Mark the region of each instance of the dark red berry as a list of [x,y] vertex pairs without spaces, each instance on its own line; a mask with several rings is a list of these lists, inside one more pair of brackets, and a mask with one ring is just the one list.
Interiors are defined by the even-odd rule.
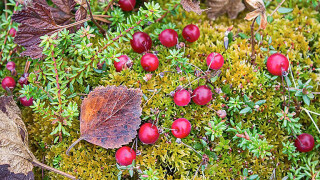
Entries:
[[1,84],[4,90],[5,89],[6,91],[6,88],[13,89],[15,88],[16,84],[15,80],[11,77],[7,76],[9,77],[6,77],[3,79]]
[[172,125],[171,128],[172,130],[171,131],[173,135],[177,138],[184,138],[188,136],[190,134],[191,130],[191,124],[187,119],[183,118],[178,118],[180,119],[175,120]]
[[137,159],[136,158],[136,152],[134,150],[127,146],[124,146],[117,150],[117,151],[115,155],[117,163],[122,166],[127,166],[132,164],[133,160]]
[[141,65],[145,71],[150,71],[148,72],[154,71],[158,68],[159,64],[159,61],[156,55],[150,53],[146,53],[146,54],[142,56],[141,61]]
[[136,2],[136,0],[119,0],[118,4],[119,4],[121,9],[124,11],[132,11],[134,9]]
[[15,63],[11,61],[12,62],[8,62],[6,65],[6,68],[10,71],[14,70],[15,68]]
[[23,87],[25,85],[29,84],[28,79],[29,74],[28,73],[24,73],[20,78],[18,81],[19,84]]
[[222,68],[222,67],[224,64],[224,59],[222,55],[218,53],[214,53],[216,52],[209,54],[206,61],[208,66],[210,66],[211,69],[217,70],[221,68]]
[[145,144],[153,144],[158,140],[160,133],[159,135],[158,128],[156,126],[150,123],[145,123],[140,127],[138,135],[141,142],[143,142]]
[[208,103],[212,100],[212,93],[211,89],[206,86],[207,85],[203,85],[198,87],[193,91],[192,98],[193,102],[199,105],[204,105]]
[[152,41],[149,35],[143,32],[136,32],[135,34],[134,32],[133,38],[134,39],[130,40],[131,46],[135,52],[140,53],[142,53],[151,49],[152,43]]
[[15,37],[16,33],[16,29],[15,28],[11,28],[9,31],[9,35],[13,37]]
[[120,55],[122,56],[118,57],[119,61],[120,62],[114,61],[114,67],[115,67],[117,72],[119,72],[126,68],[127,66],[127,62],[131,60],[130,59],[127,55]]
[[161,44],[167,47],[172,47],[176,45],[178,41],[178,35],[176,31],[172,29],[167,29],[163,31],[162,31],[159,36],[159,41],[160,39]]
[[267,68],[270,73],[277,76],[281,76],[282,74],[282,70],[284,71],[288,71],[289,66],[289,62],[287,58],[284,55],[277,53],[270,56],[267,61]]
[[182,90],[177,90],[174,95],[174,101],[176,105],[181,106],[186,106],[190,103],[191,99],[191,97],[190,92],[184,89],[180,89]]
[[29,100],[25,97],[27,96],[20,98],[20,103],[24,106],[32,106],[33,104],[33,100],[32,96]]
[[306,133],[302,133],[304,134],[299,135],[295,141],[295,145],[298,151],[303,152],[307,152],[311,151],[314,147],[315,143],[314,144],[314,139],[312,135]]
[[182,32],[182,35],[185,40],[189,42],[193,42],[197,41],[200,36],[200,31],[198,27],[195,25],[191,24],[186,26],[185,27]]

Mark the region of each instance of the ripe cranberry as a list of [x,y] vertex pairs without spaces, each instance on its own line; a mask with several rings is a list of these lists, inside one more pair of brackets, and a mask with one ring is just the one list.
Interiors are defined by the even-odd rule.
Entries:
[[208,66],[210,66],[211,69],[217,70],[221,68],[222,68],[222,67],[224,64],[224,59],[222,55],[218,53],[214,53],[216,52],[209,54],[206,61]]
[[272,74],[277,76],[281,76],[282,74],[282,68],[283,70],[284,71],[288,71],[289,66],[289,62],[287,58],[284,55],[277,53],[270,56],[267,61],[267,70]]
[[130,40],[131,46],[135,52],[140,53],[147,51],[150,49],[151,49],[152,43],[152,41],[149,35],[143,32],[136,32],[135,34],[134,32],[133,38],[134,39]]
[[171,131],[173,135],[177,138],[184,138],[188,136],[190,134],[191,130],[191,124],[187,119],[183,118],[178,118],[180,119],[175,120],[172,125],[171,129],[172,129]]
[[299,135],[295,141],[295,145],[298,151],[303,152],[308,152],[312,150],[314,146],[315,145],[313,136],[309,134],[305,133],[302,133],[304,134]]
[[133,160],[137,159],[136,158],[136,152],[134,150],[127,146],[124,146],[117,150],[117,151],[115,155],[117,163],[122,166],[127,166],[132,164]]
[[28,79],[29,74],[28,73],[24,73],[20,78],[18,81],[19,84],[23,87],[25,85],[29,84]]
[[9,35],[13,37],[15,37],[16,33],[16,29],[15,28],[11,28],[9,31]]
[[172,29],[167,29],[163,31],[162,31],[159,36],[159,41],[160,39],[161,44],[167,47],[172,47],[176,45],[178,41],[178,35],[176,31]]
[[6,68],[10,71],[14,70],[15,68],[15,63],[11,61],[12,62],[8,62],[6,65]]
[[191,96],[189,92],[190,91],[188,91],[184,89],[180,89],[182,90],[177,90],[174,95],[174,101],[176,105],[181,106],[185,106],[189,104],[191,100]]
[[136,2],[136,0],[119,0],[118,4],[119,4],[121,9],[124,11],[132,11],[134,9]]
[[115,67],[117,72],[119,72],[123,70],[123,69],[127,67],[127,63],[131,60],[130,59],[127,55],[120,55],[122,56],[118,57],[119,61],[120,62],[114,61],[114,67]]
[[208,103],[212,100],[212,93],[211,89],[206,86],[207,85],[203,85],[198,87],[193,91],[192,98],[193,102],[199,105],[204,105]]
[[6,90],[6,88],[13,89],[15,88],[16,84],[15,80],[11,77],[7,76],[9,77],[6,77],[3,79],[1,84],[4,89]]
[[24,106],[32,106],[33,104],[33,98],[31,97],[28,101],[26,97],[27,96],[20,98],[20,103]]
[[145,123],[140,127],[138,135],[141,142],[143,142],[145,144],[153,144],[158,140],[160,133],[159,135],[158,128],[156,126],[150,123]]
[[185,40],[189,42],[193,42],[197,41],[200,36],[200,31],[198,27],[195,25],[191,24],[186,26],[185,27],[182,32],[182,35]]
[[158,68],[159,64],[159,61],[156,55],[150,53],[146,53],[146,54],[142,56],[141,61],[141,65],[145,71],[150,71],[148,72],[154,71]]

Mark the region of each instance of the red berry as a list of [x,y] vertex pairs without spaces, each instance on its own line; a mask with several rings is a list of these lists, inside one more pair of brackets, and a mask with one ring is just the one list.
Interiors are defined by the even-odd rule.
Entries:
[[131,46],[135,52],[140,53],[147,51],[150,49],[151,49],[152,43],[152,41],[149,35],[143,32],[137,32],[132,36],[133,38],[134,39],[130,40]]
[[16,33],[16,29],[15,28],[11,28],[9,31],[9,35],[12,35],[10,36],[15,37]]
[[20,98],[20,103],[24,106],[32,106],[33,104],[33,98],[31,97],[28,101],[26,97],[27,96]]
[[284,71],[288,71],[289,66],[289,62],[287,58],[284,55],[277,53],[270,56],[267,61],[267,68],[270,73],[277,76],[281,76],[282,74],[282,68],[283,70]]
[[8,76],[9,77],[6,77],[3,79],[1,84],[4,89],[6,90],[6,88],[12,89],[15,88],[16,84],[15,80],[13,78]]
[[314,144],[314,139],[312,135],[306,133],[302,133],[304,134],[299,135],[295,141],[295,145],[298,151],[303,152],[307,152],[311,151],[314,147],[315,143]]
[[193,42],[197,41],[200,36],[200,31],[198,27],[195,25],[191,24],[186,26],[185,27],[182,32],[182,35],[185,40],[189,42]]
[[146,53],[146,54],[142,56],[141,61],[141,65],[145,71],[150,71],[148,72],[154,71],[158,68],[159,64],[159,61],[156,55],[150,53]]
[[171,128],[172,130],[171,131],[173,135],[177,138],[184,138],[188,136],[190,134],[191,130],[191,124],[187,119],[183,118],[178,118],[180,119],[175,120],[172,125]]
[[29,84],[28,79],[29,74],[28,73],[24,73],[20,78],[18,81],[19,84],[23,87],[25,85]]
[[132,164],[133,160],[137,159],[136,158],[136,152],[131,148],[127,146],[124,146],[117,150],[117,151],[115,155],[117,163],[122,166],[127,166]]
[[174,95],[174,101],[176,105],[181,106],[185,106],[189,104],[191,100],[191,96],[189,92],[190,91],[188,91],[184,89],[180,89],[182,90],[177,90]]
[[122,56],[118,57],[119,61],[120,62],[114,61],[114,67],[115,67],[117,72],[119,72],[123,70],[123,69],[127,67],[126,65],[127,63],[130,59],[127,55],[120,55]]
[[207,85],[203,85],[198,87],[193,91],[192,98],[193,102],[199,105],[204,105],[208,103],[212,100],[212,93],[211,89],[206,86]]
[[136,0],[119,0],[118,4],[119,4],[121,9],[124,11],[132,11],[134,9],[136,2]]
[[11,61],[12,62],[8,62],[6,65],[6,68],[10,71],[14,70],[15,68],[15,63]]
[[153,144],[158,140],[160,133],[159,135],[158,128],[156,126],[150,123],[145,123],[140,127],[138,135],[141,142],[143,142],[145,144]]
[[224,64],[224,59],[222,55],[218,53],[214,53],[216,52],[209,54],[206,61],[208,66],[210,66],[211,69],[217,70],[221,68],[222,68],[222,67]]
[[163,31],[162,31],[159,36],[159,41],[160,39],[161,44],[167,47],[172,47],[176,45],[178,41],[178,35],[176,31],[172,29],[167,29]]

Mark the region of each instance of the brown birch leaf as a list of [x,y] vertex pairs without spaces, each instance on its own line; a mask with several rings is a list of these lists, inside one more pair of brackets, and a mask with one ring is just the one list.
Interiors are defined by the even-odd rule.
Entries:
[[141,101],[142,93],[140,89],[129,89],[124,86],[109,86],[105,87],[99,87],[89,93],[88,97],[84,99],[81,106],[80,125],[80,129],[81,135],[79,139],[71,145],[67,152],[68,153],[72,147],[80,141],[84,140],[107,149],[110,148],[117,148],[132,141],[137,135],[137,130],[141,124],[141,120],[140,118],[142,109],[141,106]]
[[208,9],[201,9],[200,6],[200,1],[195,2],[191,0],[181,0],[180,3],[184,9],[188,12],[192,11],[198,14],[199,15],[203,14],[201,13],[203,12],[207,10]]

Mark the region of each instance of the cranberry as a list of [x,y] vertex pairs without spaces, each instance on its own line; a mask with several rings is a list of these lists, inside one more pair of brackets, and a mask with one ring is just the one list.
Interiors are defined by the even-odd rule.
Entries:
[[29,84],[28,79],[29,74],[28,73],[24,73],[20,78],[18,81],[19,84],[23,87],[25,85]]
[[9,31],[9,35],[13,37],[15,37],[16,33],[16,29],[15,28],[11,28]]
[[203,85],[198,87],[193,91],[192,98],[192,99],[196,104],[200,105],[204,105],[208,103],[212,100],[212,93],[211,89],[206,86],[207,85]]
[[172,47],[176,45],[178,41],[178,35],[176,31],[172,29],[167,29],[163,31],[162,31],[159,36],[159,41],[160,39],[161,44],[167,47]]
[[119,0],[118,4],[119,4],[121,9],[124,11],[132,11],[134,9],[136,2],[136,0]]
[[173,135],[177,138],[184,138],[188,136],[190,134],[191,130],[191,124],[187,119],[183,118],[178,118],[180,119],[175,120],[172,125],[171,129],[172,129],[171,131]]
[[295,145],[298,151],[303,152],[307,152],[311,151],[314,147],[315,143],[314,144],[314,139],[312,135],[306,133],[302,133],[304,134],[299,135],[295,141]]
[[143,32],[136,32],[135,34],[134,32],[133,38],[134,39],[130,40],[131,46],[135,52],[140,53],[147,51],[150,49],[151,49],[152,43],[152,41],[149,35]]
[[150,71],[148,72],[154,71],[158,68],[159,64],[159,61],[156,55],[150,53],[146,53],[146,54],[142,56],[141,61],[141,65],[145,71]]
[[156,126],[150,123],[145,123],[140,127],[138,135],[141,142],[143,142],[145,144],[153,144],[158,140],[160,133],[159,135],[158,128]]
[[132,164],[133,160],[137,159],[136,158],[136,154],[135,151],[131,148],[127,146],[124,146],[117,150],[117,151],[115,155],[117,163],[122,166],[127,166]]
[[208,66],[210,66],[211,69],[217,70],[221,68],[222,68],[222,67],[224,64],[224,59],[222,55],[218,53],[214,53],[216,52],[209,54],[206,61]]
[[191,99],[191,95],[190,95],[189,91],[188,91],[184,89],[180,89],[182,90],[177,90],[174,95],[174,101],[176,105],[181,106],[186,106],[190,103]]
[[24,106],[32,106],[33,104],[33,100],[32,96],[29,100],[25,97],[27,96],[20,98],[20,103]]
[[3,79],[1,84],[4,89],[6,90],[6,88],[13,89],[15,88],[16,84],[15,80],[11,77],[7,76],[9,77],[6,77]]
[[117,72],[119,72],[123,70],[124,69],[126,69],[127,65],[127,64],[130,60],[130,58],[126,55],[120,55],[122,56],[118,57],[119,61],[120,62],[114,61],[114,67],[115,67]]
[[8,62],[6,65],[6,68],[10,71],[14,70],[15,68],[15,63],[11,61],[12,62]]
[[189,42],[193,42],[197,41],[200,36],[200,31],[198,27],[195,25],[191,24],[186,26],[185,27],[182,32],[182,35],[185,40]]
[[288,71],[289,66],[289,62],[287,58],[284,55],[277,53],[270,56],[267,61],[267,70],[272,74],[277,76],[281,76],[282,74],[282,70],[284,71]]

